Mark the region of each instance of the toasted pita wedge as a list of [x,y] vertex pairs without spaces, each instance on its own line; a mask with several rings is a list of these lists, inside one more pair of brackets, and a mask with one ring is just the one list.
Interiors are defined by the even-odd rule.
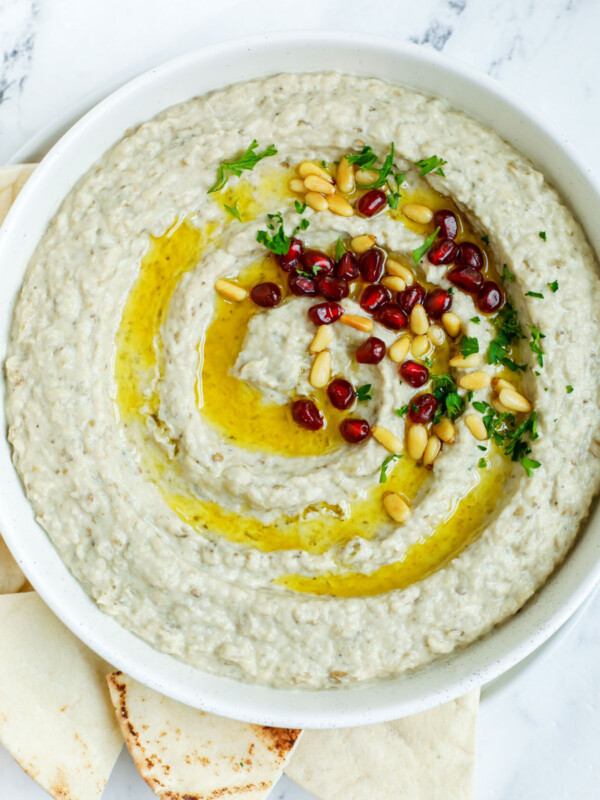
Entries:
[[284,770],[287,776],[321,800],[434,800],[467,800],[472,797],[472,788],[477,714],[479,695],[477,691],[435,709],[393,722],[350,729],[322,731],[305,731],[293,758]]
[[106,689],[105,674],[110,667],[87,648],[57,619],[34,592],[0,596],[0,741],[25,771],[56,800],[93,800],[100,797],[122,746],[122,739]]
[[270,728],[237,722],[199,711],[167,698],[143,686],[119,671],[106,677],[121,729],[129,750],[141,775],[157,795],[164,800],[210,800],[232,798],[239,800],[261,800],[266,797],[293,751],[301,731],[293,729]]
[[1,224],[18,194],[37,165],[35,164],[18,164],[2,167],[0,167],[0,224]]
[[0,538],[0,595],[4,594],[15,593],[23,590],[28,584],[27,579],[20,569],[1,537]]

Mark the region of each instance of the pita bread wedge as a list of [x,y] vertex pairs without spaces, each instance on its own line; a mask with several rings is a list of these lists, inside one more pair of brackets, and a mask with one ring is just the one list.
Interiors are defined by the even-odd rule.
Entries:
[[36,167],[36,164],[18,164],[2,167],[0,167],[0,224],[1,224],[18,194]]
[[94,800],[100,797],[122,746],[122,739],[106,689],[105,674],[110,667],[82,644],[47,608],[35,592],[0,596],[0,741],[25,771],[56,800]]
[[477,691],[435,709],[393,722],[350,729],[322,731],[305,731],[293,758],[285,769],[286,775],[321,800],[451,800],[467,800],[471,798],[475,749],[476,724],[479,695]]
[[266,797],[293,751],[301,730],[270,728],[237,722],[199,711],[160,695],[119,672],[107,676],[112,699],[127,746],[142,777],[162,800],[225,800],[230,797],[239,800],[261,800]]
[[28,584],[26,577],[21,571],[2,538],[0,536],[0,595],[4,594],[15,593],[23,590]]

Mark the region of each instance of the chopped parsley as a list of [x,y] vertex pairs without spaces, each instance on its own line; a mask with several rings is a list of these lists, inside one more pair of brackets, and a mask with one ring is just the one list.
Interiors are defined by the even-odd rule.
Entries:
[[559,285],[558,280],[556,280],[552,282],[547,284],[553,293],[557,292],[559,288]]
[[417,266],[420,260],[427,251],[432,245],[440,230],[440,227],[437,227],[433,233],[426,239],[422,246],[413,250],[413,257],[414,265]]
[[399,192],[391,192],[387,197],[387,201],[389,206],[392,210],[396,210],[398,206],[399,200],[401,196]]
[[427,357],[423,359],[423,360],[426,366],[429,368],[433,367],[434,363],[435,363],[434,359]]
[[253,170],[257,163],[264,158],[275,155],[277,151],[273,144],[269,145],[262,153],[258,153],[254,152],[258,146],[258,141],[254,139],[244,154],[238,160],[223,161],[218,168],[216,183],[207,191],[210,193],[220,191],[226,184],[231,174],[239,177],[243,170]]
[[403,454],[396,453],[386,457],[382,463],[380,472],[379,483],[381,484],[386,482],[387,478],[387,472],[388,468],[393,462],[402,458]]
[[[380,188],[386,183],[393,170],[394,151],[395,147],[393,142],[390,143],[390,151],[386,156],[383,162],[382,167],[378,168],[374,166],[378,160],[378,156],[373,151],[372,147],[365,145],[362,150],[358,155],[347,155],[345,157],[350,164],[354,164],[358,166],[363,170],[372,170],[378,173],[377,179],[371,183],[366,185],[361,185],[361,188],[368,189]],[[394,177],[398,186],[399,186],[405,176],[398,174]]]
[[469,355],[479,353],[479,343],[476,337],[471,337],[463,336],[461,343],[461,353],[464,357],[468,357]]
[[573,392],[574,390],[572,385],[566,385],[566,390],[567,394],[569,394]]
[[512,274],[505,263],[503,266],[503,272],[501,278],[501,282],[504,286],[505,281],[514,282],[516,277]]
[[367,384],[360,386],[357,390],[357,398],[359,402],[367,401],[372,399],[372,395],[370,393],[372,388],[372,384]]
[[537,355],[537,360],[540,367],[544,368],[543,355],[546,353],[541,345],[541,339],[545,338],[545,336],[540,330],[530,324],[531,333],[531,340],[529,344],[531,351]]
[[437,155],[433,155],[415,162],[415,165],[420,168],[420,175],[421,177],[433,171],[440,176],[445,177],[445,174],[441,167],[449,163],[441,157],[440,159]]
[[348,163],[355,165],[363,170],[367,170],[375,164],[378,157],[373,151],[371,146],[365,145],[360,153],[356,155],[346,155],[345,157]]
[[541,465],[541,463],[526,456],[521,457],[521,464],[529,477],[533,477],[533,470],[539,468]]
[[487,449],[487,447],[482,445],[477,445],[478,449],[485,452]]
[[295,208],[298,214],[303,214],[307,207],[307,203],[301,204],[300,204],[298,200],[294,201]]
[[543,294],[538,292],[528,291],[525,296],[530,296],[532,297],[544,299],[544,295]]
[[224,209],[229,213],[240,221],[241,221],[241,218],[240,213],[237,207],[237,202],[236,202],[233,207],[224,204]]
[[458,386],[452,377],[444,372],[436,375],[431,375],[433,387],[433,393],[439,404],[434,416],[434,424],[436,424],[445,413],[451,420],[459,416],[463,410],[463,400],[458,393]]
[[489,246],[490,241],[489,239],[489,235],[486,234],[486,235],[481,236],[481,240],[487,245]]
[[496,329],[496,335],[495,339],[491,341],[488,350],[488,364],[502,364],[513,371],[524,371],[527,365],[520,365],[513,361],[508,355],[508,349],[514,340],[525,338],[518,320],[515,309],[511,302],[508,299],[504,306],[498,313],[494,321]]
[[335,247],[335,258],[336,262],[340,260],[346,252],[346,249],[340,237],[338,237]]
[[400,408],[401,409],[396,409],[395,412],[399,417],[404,418],[404,417],[407,413],[409,409],[409,405],[405,405]]
[[480,320],[481,321],[479,316],[476,316],[474,317],[469,320],[475,324],[480,324]]
[[478,463],[478,467],[481,469],[485,468],[487,463],[485,458],[481,457]]
[[267,224],[267,231],[263,230],[258,231],[256,237],[257,242],[261,243],[275,254],[285,254],[288,252],[291,238],[300,230],[305,230],[310,225],[309,220],[305,219],[301,220],[300,224],[296,227],[290,236],[286,235],[284,230],[283,219],[281,212],[273,214],[267,214],[269,221]]
[[544,231],[540,231],[538,235],[544,241],[548,240],[547,239],[546,232]]
[[324,160],[322,160],[321,163],[321,167],[324,169],[328,168],[327,167],[327,162]]
[[536,426],[536,412],[533,412],[517,427],[514,413],[505,412],[500,414],[488,403],[481,401],[473,402],[473,407],[483,415],[483,420],[489,438],[494,440],[496,444],[504,449],[504,453],[509,456],[513,462],[520,462],[530,478],[533,474],[533,470],[539,468],[540,463],[530,458],[531,448],[528,444],[539,437]]

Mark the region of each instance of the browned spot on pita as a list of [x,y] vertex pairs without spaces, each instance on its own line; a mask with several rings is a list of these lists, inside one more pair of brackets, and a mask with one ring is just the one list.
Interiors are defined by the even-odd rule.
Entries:
[[260,732],[259,735],[264,741],[268,748],[282,758],[291,750],[300,734],[302,730],[298,729],[277,728],[264,726],[257,726]]

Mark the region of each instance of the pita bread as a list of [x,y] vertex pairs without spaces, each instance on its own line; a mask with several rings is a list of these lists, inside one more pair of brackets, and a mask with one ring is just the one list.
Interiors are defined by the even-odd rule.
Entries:
[[434,800],[467,800],[471,798],[475,752],[476,724],[479,695],[477,691],[437,708],[394,722],[350,729],[322,731],[305,731],[293,758],[285,769],[286,775],[321,800]]
[[87,648],[57,619],[34,592],[0,596],[0,741],[25,771],[56,800],[93,800],[100,797],[122,746],[122,739],[106,689],[105,674],[110,667]]
[[112,699],[127,746],[141,775],[158,796],[164,800],[223,800],[230,797],[239,800],[261,800],[266,797],[293,751],[301,730],[270,728],[238,722],[199,711],[162,696],[119,672],[107,676]]
[[0,594],[16,593],[23,590],[29,585],[26,578],[15,561],[2,538],[0,536]]
[[2,167],[0,167],[0,225],[8,213],[12,204],[37,165],[35,164],[19,164]]

